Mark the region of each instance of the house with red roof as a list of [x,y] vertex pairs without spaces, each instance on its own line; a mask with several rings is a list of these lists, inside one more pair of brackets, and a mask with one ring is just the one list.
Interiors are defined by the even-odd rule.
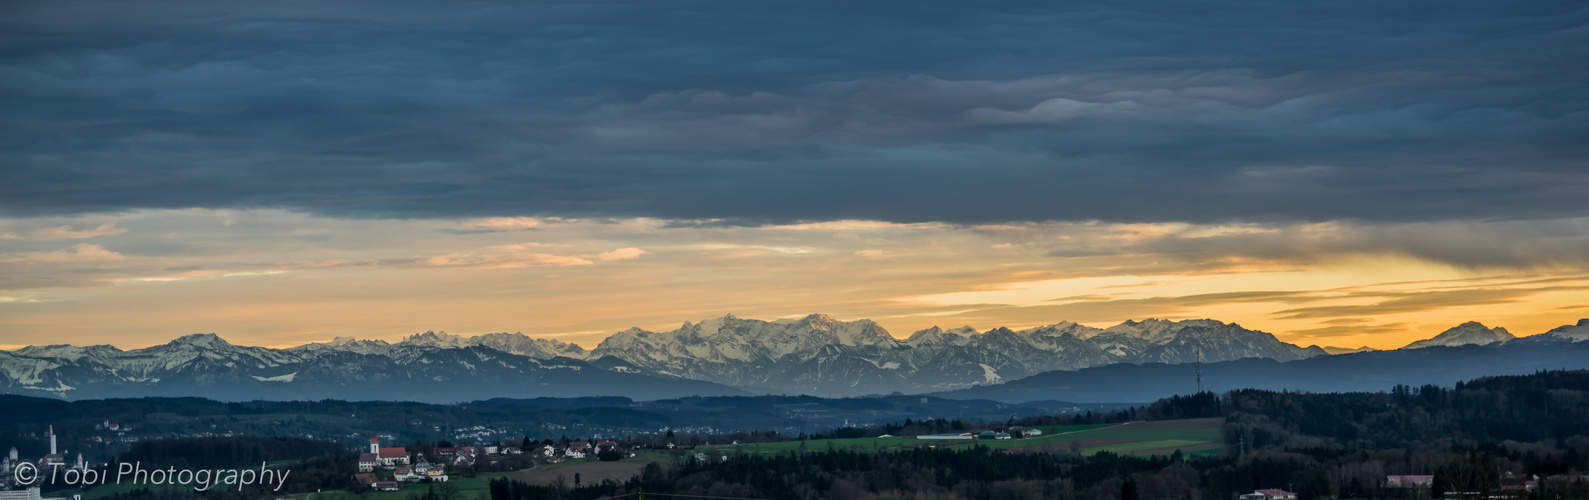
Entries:
[[378,449],[378,459],[383,466],[390,467],[409,464],[409,457],[404,447],[383,447]]
[[[409,465],[409,457],[404,447],[379,447],[379,438],[371,438],[369,444],[369,449],[368,453],[375,454],[376,461],[380,466],[387,467],[393,467],[399,465]],[[361,455],[361,471],[364,457],[365,456]]]

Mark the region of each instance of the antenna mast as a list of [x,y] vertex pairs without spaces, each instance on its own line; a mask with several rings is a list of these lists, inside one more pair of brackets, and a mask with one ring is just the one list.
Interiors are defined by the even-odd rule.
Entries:
[[1197,384],[1197,391],[1199,395],[1201,392],[1201,359],[1202,357],[1200,347],[1197,351],[1196,378]]

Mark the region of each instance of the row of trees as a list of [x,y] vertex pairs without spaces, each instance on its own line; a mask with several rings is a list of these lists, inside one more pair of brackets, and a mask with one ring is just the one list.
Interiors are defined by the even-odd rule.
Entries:
[[294,437],[231,436],[210,436],[203,437],[154,439],[139,441],[131,444],[128,450],[120,454],[117,461],[125,463],[139,462],[159,467],[172,466],[179,468],[224,468],[257,467],[263,462],[267,462],[330,455],[348,455],[347,445],[332,441]]

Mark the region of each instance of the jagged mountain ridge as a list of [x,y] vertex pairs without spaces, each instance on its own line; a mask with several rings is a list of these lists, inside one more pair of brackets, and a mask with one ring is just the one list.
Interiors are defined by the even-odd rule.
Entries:
[[381,340],[360,340],[349,337],[337,337],[327,343],[312,343],[294,347],[289,350],[305,351],[332,350],[354,352],[364,354],[388,354],[396,347],[409,346],[448,348],[463,348],[481,346],[508,353],[539,359],[548,359],[559,357],[583,359],[588,352],[580,346],[553,339],[532,338],[520,333],[493,333],[471,337],[465,337],[439,332],[428,331],[412,335],[393,345]]
[[75,399],[151,396],[198,396],[224,400],[289,399],[409,400],[441,403],[500,397],[574,397],[594,394],[642,398],[747,394],[741,391],[713,383],[642,373],[609,364],[601,367],[572,357],[518,355],[492,346],[502,336],[476,342],[433,342],[440,334],[425,335],[391,345],[378,341],[339,341],[280,349],[232,345],[214,334],[193,334],[156,346],[125,351],[109,346],[32,346],[14,351],[0,351],[0,390],[18,394]]
[[[1133,320],[1103,329],[1067,322],[1022,330],[924,329],[900,341],[871,320],[844,322],[820,314],[771,322],[727,316],[660,333],[633,328],[614,334],[595,349],[513,333],[494,333],[471,338],[426,331],[395,342],[342,338],[283,349],[235,346],[212,334],[189,335],[160,346],[124,351],[111,346],[33,346],[0,353],[0,391],[76,399],[144,395],[196,395],[226,399],[329,397],[349,399],[405,399],[454,402],[463,398],[614,395],[651,399],[673,395],[737,393],[731,386],[754,392],[795,393],[825,396],[936,392],[1018,379],[1041,373],[1121,364],[1216,362],[1255,358],[1290,361],[1327,355],[1325,349],[1283,343],[1270,334],[1215,320]],[[1578,342],[1589,340],[1588,319],[1541,334],[1497,343]],[[1493,338],[1504,332],[1471,322],[1425,342],[1461,342],[1480,330]]]
[[729,316],[685,325],[668,333],[632,328],[609,337],[589,353],[587,359],[616,358],[647,371],[765,391],[840,396],[945,390],[998,382],[1053,370],[1072,370],[1109,364],[1155,362],[1184,363],[1198,360],[1221,361],[1253,357],[1289,361],[1327,354],[1317,347],[1304,348],[1279,341],[1272,335],[1213,320],[1170,321],[1153,319],[1126,322],[1104,330],[1068,322],[1018,331],[1000,327],[981,333],[967,327],[947,331],[937,327],[919,331],[900,341],[871,320],[844,322],[818,313],[803,318],[766,321]]
[[1548,338],[1552,340],[1571,342],[1575,343],[1589,341],[1589,318],[1581,319],[1574,325],[1564,325],[1553,329],[1542,334],[1538,337]]
[[[871,320],[841,321],[817,313],[803,318],[765,321],[728,316],[684,325],[666,333],[633,328],[615,333],[590,352],[572,344],[507,332],[468,337],[425,331],[395,343],[344,337],[282,349],[233,345],[213,334],[188,335],[160,346],[124,351],[111,346],[33,346],[0,354],[0,388],[13,392],[79,398],[107,395],[202,395],[227,399],[263,397],[274,394],[309,395],[285,389],[314,387],[314,395],[358,399],[373,384],[404,384],[382,398],[455,401],[459,394],[431,394],[450,379],[508,377],[490,370],[502,368],[524,380],[539,380],[563,368],[567,383],[554,387],[510,383],[500,396],[546,395],[574,385],[592,391],[577,395],[627,395],[632,389],[608,387],[567,372],[606,373],[668,381],[702,381],[688,390],[722,392],[725,385],[761,392],[838,396],[946,390],[999,382],[1051,370],[1070,370],[1117,363],[1216,361],[1254,357],[1287,361],[1326,354],[1321,350],[1282,343],[1272,335],[1212,320],[1126,322],[1104,330],[1068,322],[1023,330],[926,329],[900,341]],[[485,357],[515,358],[511,368],[495,367]]]

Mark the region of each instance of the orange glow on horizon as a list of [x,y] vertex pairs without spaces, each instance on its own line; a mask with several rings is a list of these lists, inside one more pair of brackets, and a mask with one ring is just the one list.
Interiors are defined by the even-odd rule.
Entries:
[[345,336],[392,341],[427,329],[469,335],[504,331],[562,339],[590,348],[609,334],[634,326],[657,331],[726,314],[768,320],[821,312],[842,320],[873,319],[900,339],[927,327],[1020,328],[1070,321],[1103,328],[1128,319],[1211,318],[1269,332],[1297,345],[1396,348],[1472,319],[1527,336],[1589,316],[1589,263],[1562,256],[1529,265],[1477,266],[1416,255],[1374,239],[1393,232],[1334,223],[1299,226],[1061,223],[971,227],[850,221],[759,227],[676,227],[651,219],[596,221],[515,218],[454,221],[332,219],[282,211],[179,210],[6,222],[12,235],[43,235],[37,240],[9,239],[0,250],[0,332],[0,347],[10,349],[32,344],[111,344],[126,349],[158,345],[185,333],[216,333],[236,344],[284,347]]

